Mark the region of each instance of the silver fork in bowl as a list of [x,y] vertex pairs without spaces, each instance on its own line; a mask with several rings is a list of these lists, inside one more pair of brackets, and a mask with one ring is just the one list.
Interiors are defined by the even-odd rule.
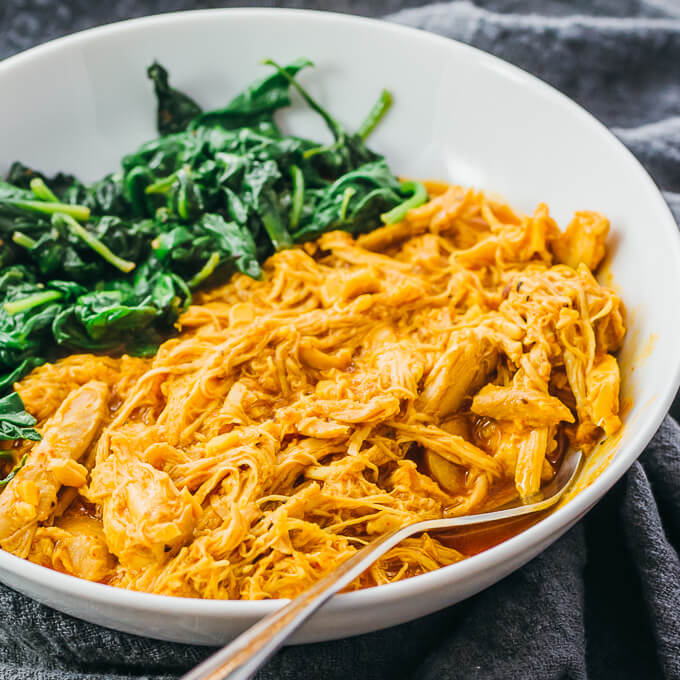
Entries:
[[540,500],[525,504],[521,503],[492,512],[456,517],[419,521],[385,534],[368,544],[282,608],[265,617],[184,676],[181,680],[247,680],[278,650],[292,633],[336,593],[350,583],[383,554],[409,536],[426,531],[440,530],[498,521],[539,512],[553,506],[564,494],[577,474],[582,457],[581,451],[569,451],[565,457],[554,479],[542,489]]

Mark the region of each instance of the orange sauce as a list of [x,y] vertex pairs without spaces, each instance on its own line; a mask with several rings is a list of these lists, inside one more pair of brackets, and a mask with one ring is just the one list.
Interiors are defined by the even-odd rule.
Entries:
[[478,554],[503,542],[513,537],[532,526],[548,515],[548,511],[522,517],[499,521],[475,527],[456,529],[437,533],[436,538],[444,544],[457,550],[467,557]]

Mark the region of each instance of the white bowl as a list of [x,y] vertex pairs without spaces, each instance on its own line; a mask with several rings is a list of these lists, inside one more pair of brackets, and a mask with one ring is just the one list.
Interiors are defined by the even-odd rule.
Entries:
[[[633,463],[660,425],[680,382],[680,243],[677,227],[657,188],[635,158],[594,118],[555,90],[517,68],[463,44],[399,26],[340,15],[300,11],[239,9],[172,14],[121,23],[61,39],[0,62],[0,173],[16,158],[50,172],[63,169],[92,180],[116,167],[123,154],[154,134],[155,104],[144,68],[156,57],[169,68],[174,84],[208,107],[219,105],[264,70],[257,64],[267,55],[283,62],[305,54],[319,67],[302,75],[303,82],[345,123],[357,126],[383,86],[394,92],[395,106],[371,140],[371,146],[385,154],[396,172],[410,176],[444,179],[499,192],[526,212],[545,200],[562,226],[576,209],[595,209],[611,217],[613,254],[608,268],[629,311],[630,328],[622,355],[625,399],[632,404],[625,416],[625,427],[607,461],[602,455],[572,501],[520,535],[463,562],[394,584],[337,596],[293,638],[297,642],[331,639],[372,631],[431,613],[480,591],[530,560],[581,518]],[[130,592],[65,576],[0,551],[0,580],[23,593],[67,613],[115,629],[173,641],[208,644],[222,643],[281,605],[281,601],[203,601]],[[294,111],[288,117],[293,130],[309,134],[324,134],[317,118]]]

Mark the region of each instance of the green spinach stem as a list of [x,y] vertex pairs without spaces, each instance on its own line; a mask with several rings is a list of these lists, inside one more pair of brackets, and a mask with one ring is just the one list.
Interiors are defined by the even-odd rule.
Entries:
[[425,203],[428,198],[427,191],[422,183],[414,181],[407,181],[402,183],[401,188],[404,193],[412,192],[412,195],[406,200],[389,211],[381,214],[381,220],[386,224],[393,224],[401,221],[405,218],[408,211]]
[[334,151],[342,146],[342,142],[338,141],[331,144],[310,148],[303,152],[303,158],[308,159],[316,155],[330,151]]
[[29,310],[33,308],[62,298],[64,294],[60,291],[52,290],[46,290],[46,291],[38,293],[10,302],[4,303],[3,307],[8,314],[12,315]]
[[124,273],[128,273],[133,270],[136,266],[134,262],[128,261],[115,255],[108,247],[69,215],[64,213],[55,213],[52,220],[64,225],[76,236],[82,240],[105,260]]
[[358,130],[358,135],[364,140],[368,137],[385,115],[392,105],[393,99],[391,94],[388,90],[383,89],[378,100],[370,111]]
[[353,187],[347,187],[343,194],[340,212],[340,219],[343,223],[346,220],[348,207],[349,207],[349,202],[352,197],[356,192],[356,189]]
[[208,278],[214,272],[220,261],[220,254],[217,252],[213,252],[201,269],[188,283],[189,288],[195,288]]
[[311,96],[297,81],[294,77],[289,74],[285,69],[271,59],[264,59],[262,63],[274,67],[282,77],[283,77],[297,90],[300,95],[311,108],[322,117],[331,132],[336,140],[344,138],[346,133],[342,126],[326,111]]
[[170,175],[155,182],[147,186],[144,190],[146,194],[165,194],[171,189],[177,178],[177,172]]
[[58,203],[60,202],[58,197],[54,193],[45,183],[41,177],[34,177],[30,182],[30,187],[37,198],[43,201]]
[[19,231],[15,231],[12,237],[13,242],[20,246],[25,247],[23,248],[31,249],[35,247],[37,241],[33,239],[27,235]]
[[296,228],[299,223],[301,217],[304,202],[305,186],[304,176],[300,168],[296,165],[291,166],[292,185],[293,187],[289,223],[291,228]]
[[90,216],[90,210],[87,206],[72,204],[67,204],[59,202],[50,202],[38,200],[34,201],[17,199],[19,200],[8,200],[7,203],[19,208],[30,211],[50,215],[60,213],[68,216],[75,220],[81,221],[86,221]]

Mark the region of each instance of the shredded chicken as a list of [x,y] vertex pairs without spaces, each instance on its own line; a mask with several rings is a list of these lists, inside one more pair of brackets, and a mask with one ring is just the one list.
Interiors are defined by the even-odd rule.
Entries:
[[58,492],[62,486],[82,487],[85,483],[87,471],[77,462],[89,447],[99,430],[108,401],[109,389],[105,383],[91,381],[70,393],[44,428],[42,440],[36,444],[28,456],[27,462],[0,496],[0,546],[4,549],[26,557],[38,524],[48,519],[56,504]]
[[[23,443],[27,464],[0,494],[0,546],[59,571],[129,589],[188,597],[250,599],[294,596],[371,539],[414,520],[484,510],[518,497],[529,499],[555,474],[562,440],[587,452],[601,437],[619,430],[619,368],[614,355],[625,334],[624,309],[616,294],[598,283],[592,273],[604,256],[609,221],[594,212],[580,212],[562,233],[541,204],[532,216],[520,215],[502,201],[471,189],[438,186],[431,202],[409,212],[404,221],[356,238],[344,232],[328,233],[314,243],[277,253],[267,262],[261,282],[238,274],[227,285],[203,294],[181,318],[179,334],[162,345],[154,359],[114,358],[77,355],[37,369],[16,386],[28,409],[38,418],[43,441]],[[405,540],[353,583],[352,588],[384,584],[461,560],[465,555],[431,535]]]

